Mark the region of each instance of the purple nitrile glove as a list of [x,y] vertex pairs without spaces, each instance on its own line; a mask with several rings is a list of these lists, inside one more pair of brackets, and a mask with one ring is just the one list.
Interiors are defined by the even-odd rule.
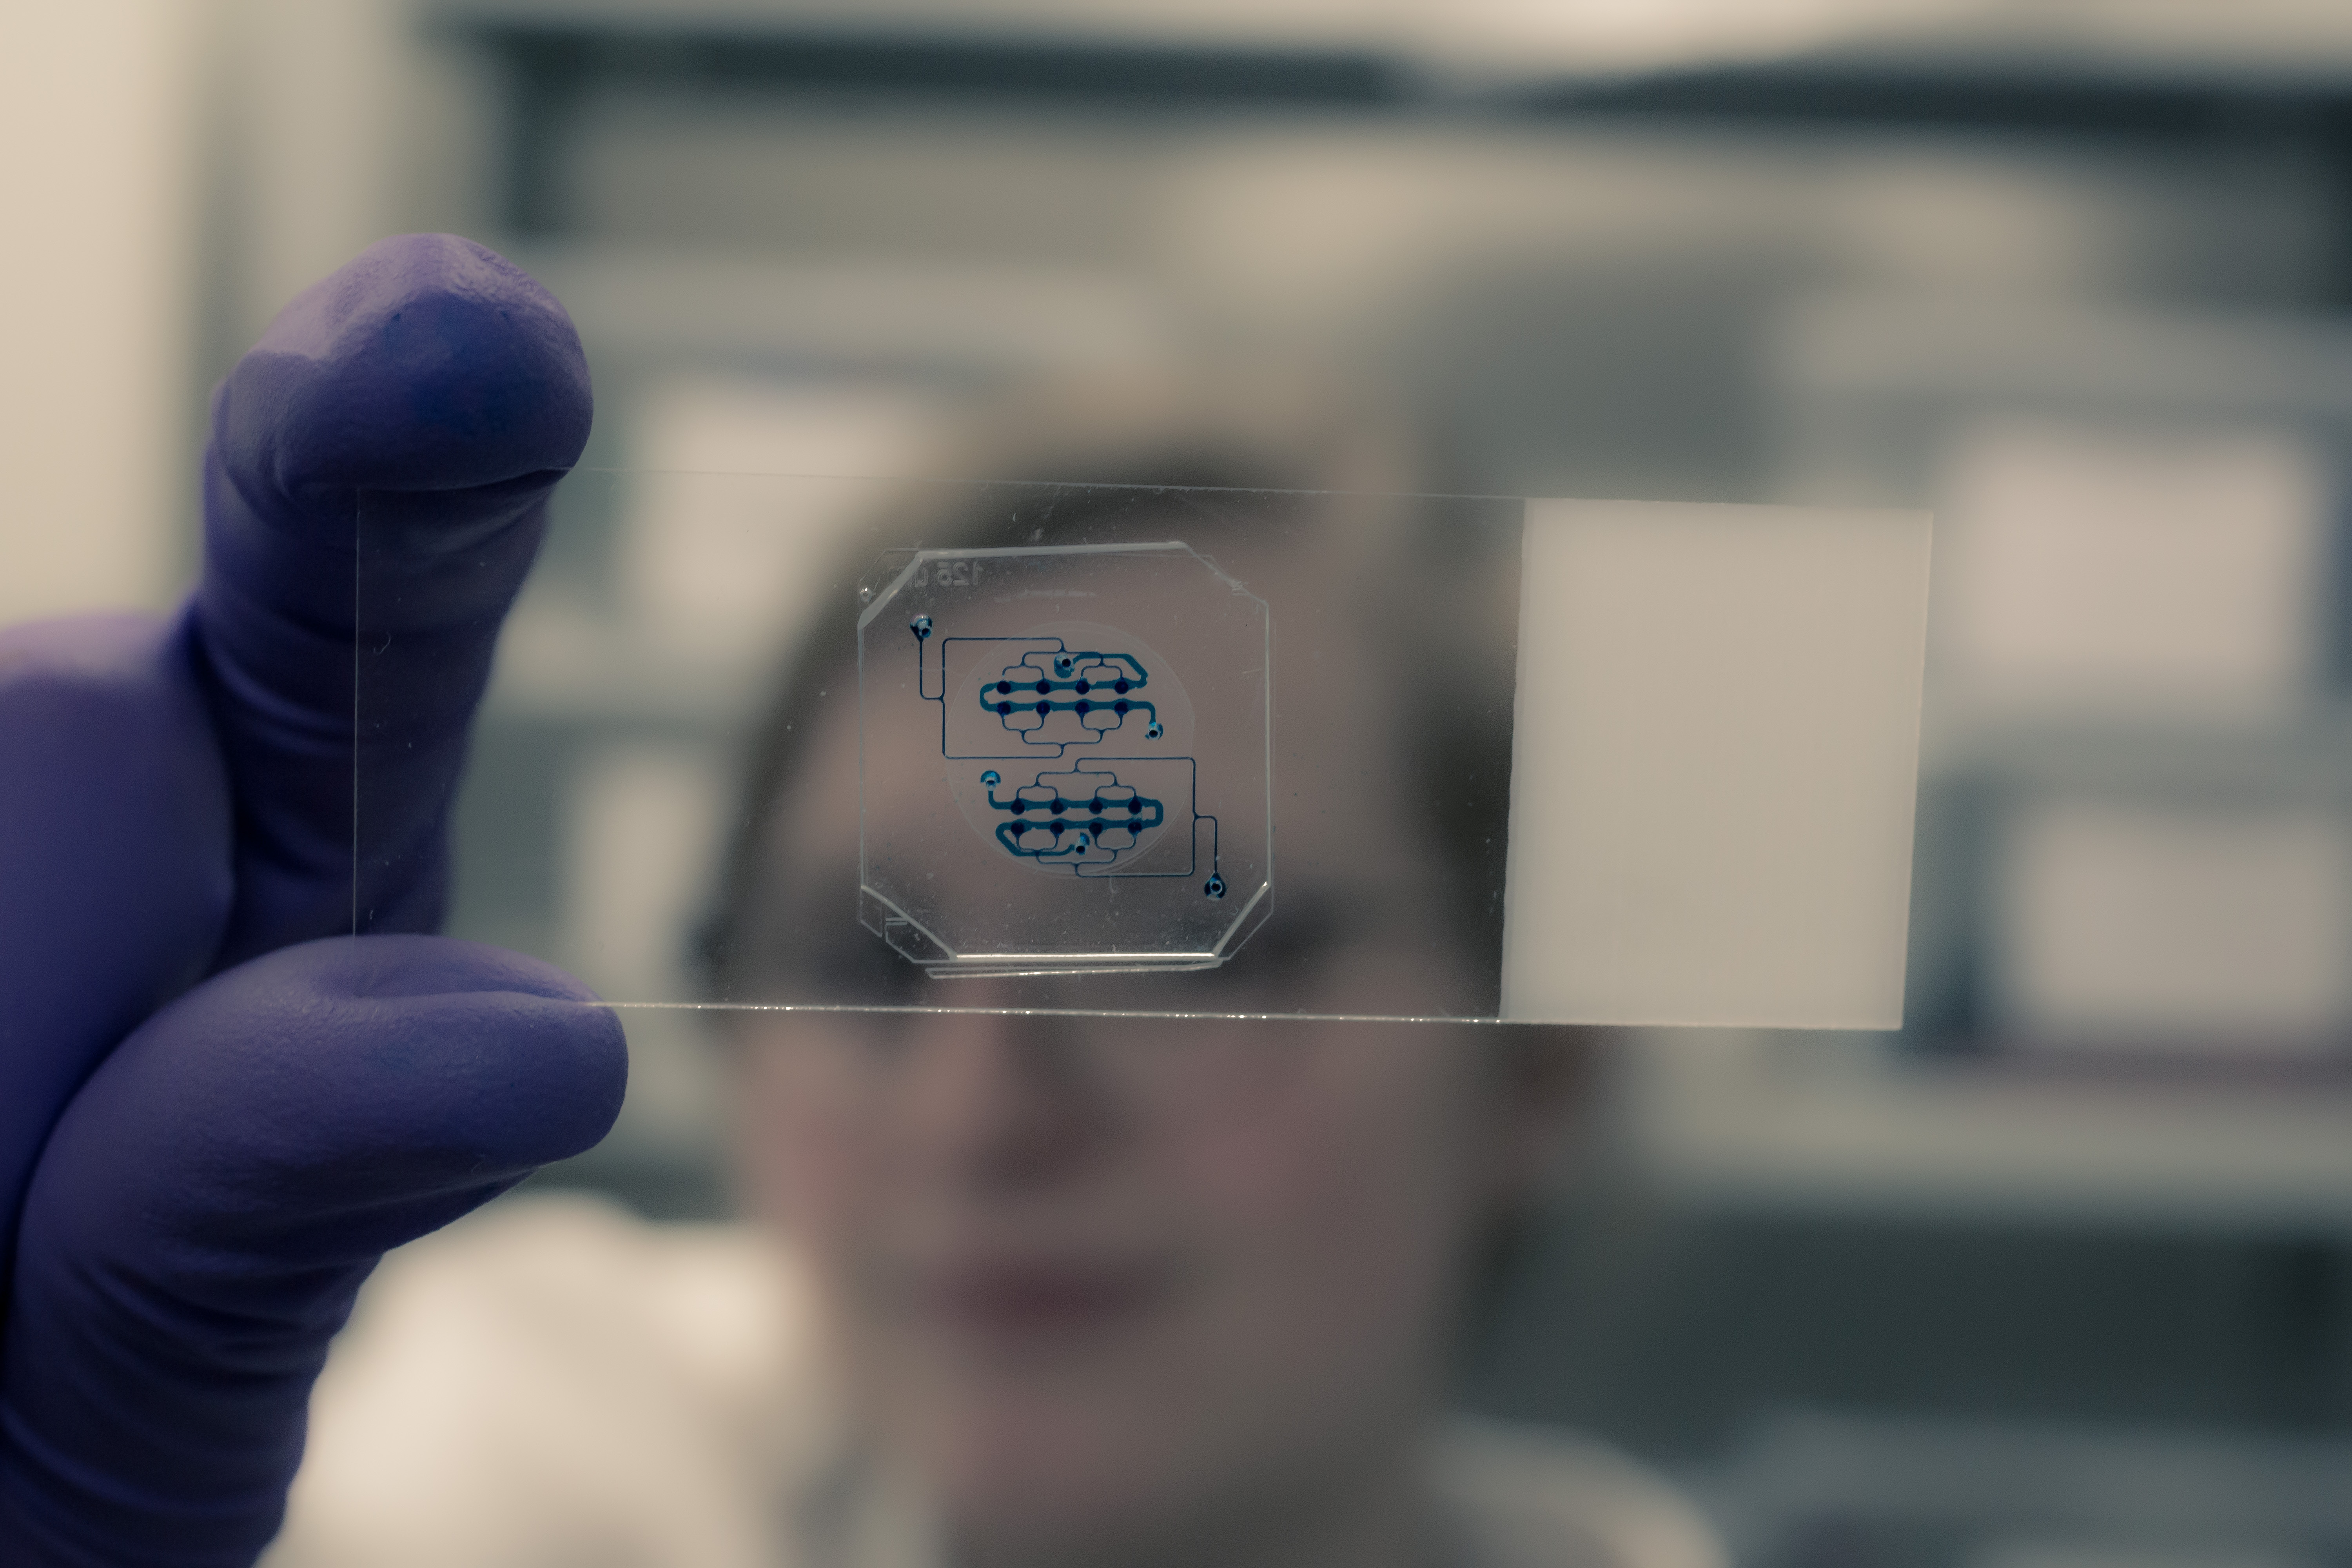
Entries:
[[[14,1568],[251,1563],[275,1532],[300,1450],[309,1389],[362,1279],[384,1249],[436,1227],[604,1134],[618,1109],[626,1068],[619,1024],[573,980],[536,961],[425,934],[442,913],[447,814],[500,616],[522,581],[542,530],[546,495],[585,443],[591,395],[579,341],[558,304],[519,269],[467,240],[425,235],[385,241],[292,304],[217,391],[205,477],[206,563],[197,595],[176,620],[100,616],[0,631],[0,1563]],[[353,750],[354,595],[366,603],[370,724]],[[358,849],[362,937],[351,932],[355,775],[366,782]],[[354,553],[358,491],[370,491],[370,551]],[[70,526],[70,519],[16,519],[8,530]]]

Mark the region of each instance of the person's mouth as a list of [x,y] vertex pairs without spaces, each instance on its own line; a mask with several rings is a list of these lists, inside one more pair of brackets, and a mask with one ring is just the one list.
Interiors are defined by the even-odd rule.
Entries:
[[1160,1306],[1171,1292],[1171,1271],[1144,1262],[1077,1258],[997,1257],[965,1260],[940,1269],[926,1292],[930,1308],[951,1331],[1003,1347],[1064,1342],[1097,1335],[1135,1323]]

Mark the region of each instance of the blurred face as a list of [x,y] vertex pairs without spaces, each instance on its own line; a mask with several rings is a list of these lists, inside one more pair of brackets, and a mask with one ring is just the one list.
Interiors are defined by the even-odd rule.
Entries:
[[[1443,1379],[1464,1263],[1500,1204],[1539,1163],[1563,1104],[1554,1040],[1471,1026],[971,1015],[741,1015],[740,1147],[746,1194],[814,1265],[857,1408],[887,1450],[911,1465],[962,1549],[982,1559],[1241,1562],[1325,1515],[1410,1510],[1414,1438]],[[1366,789],[1283,823],[1275,921],[1253,937],[1229,979],[1280,974],[1266,1002],[1287,1010],[1366,1012],[1448,993],[1442,971],[1461,963],[1400,802]],[[1102,1006],[1088,976],[1049,981],[929,980],[848,918],[858,807],[855,719],[842,703],[821,721],[770,850],[787,961],[829,975],[876,968],[856,989],[933,1007]],[[1375,749],[1381,738],[1369,717],[1302,702],[1294,743]],[[1200,996],[1177,974],[1116,994],[1124,1004],[1182,1009]],[[1359,882],[1365,842],[1391,847],[1380,886]]]
[[979,1545],[1077,1551],[1239,1528],[1391,1465],[1423,1412],[1443,1367],[1444,1338],[1465,1247],[1509,1173],[1495,1135],[1505,1118],[1490,1049],[1462,1031],[1349,1026],[971,1016],[774,1023],[749,1055],[741,1105],[750,1184],[759,1201],[810,1256],[822,1277],[854,1387],[885,1440],[916,1464],[952,1528]]

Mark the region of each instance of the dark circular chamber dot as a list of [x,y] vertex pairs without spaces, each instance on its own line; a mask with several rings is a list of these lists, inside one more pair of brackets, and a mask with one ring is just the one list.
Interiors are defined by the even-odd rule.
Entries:
[[1141,803],[1139,798],[1127,802],[1127,809],[1131,814],[1139,814],[1141,810]]
[[1047,693],[1050,689],[1050,684],[1045,679],[1040,679],[1034,684],[1034,689],[1040,694]]
[[1050,713],[1050,702],[1041,700],[1034,705],[1034,711],[1042,716]]
[[1076,683],[1075,690],[1081,695],[1087,693],[1090,689],[1090,683],[1082,679]]
[[1123,694],[1130,689],[1129,682],[1122,677],[1114,683],[1114,691]]
[[1011,683],[1007,680],[1000,679],[996,684],[996,689],[999,693],[1009,693],[1012,689]]
[[1092,705],[1084,700],[1080,700],[1074,704],[1074,710],[1080,715],[1085,715],[1091,711]]
[[1024,814],[1028,807],[1028,803],[1022,799],[1016,797],[1010,806],[1011,811],[1016,816]]
[[1122,715],[1129,711],[1129,704],[1123,700],[1113,703],[1114,711]]
[[1098,831],[1105,826],[1104,821],[1099,816],[1089,821],[1088,825],[1089,828]]
[[1051,805],[1050,810],[1055,816],[1059,816],[1066,810],[1066,803],[1059,799],[1055,799]]
[[996,707],[996,710],[1002,715],[1009,715],[1012,710],[1012,705],[1008,702],[1000,702]]

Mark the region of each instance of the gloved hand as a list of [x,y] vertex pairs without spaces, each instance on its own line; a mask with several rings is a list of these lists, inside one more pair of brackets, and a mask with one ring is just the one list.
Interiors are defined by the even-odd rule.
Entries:
[[[205,557],[200,589],[175,620],[95,617],[0,632],[0,1564],[248,1564],[274,1534],[300,1449],[310,1387],[362,1281],[383,1250],[442,1225],[604,1133],[618,1110],[626,1068],[618,1021],[568,976],[531,960],[425,934],[444,906],[446,816],[498,626],[538,546],[548,491],[581,452],[590,423],[589,379],[578,340],[560,306],[522,272],[480,247],[448,236],[391,239],[294,301],[216,392],[205,475]],[[354,493],[384,493],[366,582],[370,726],[353,760]],[[352,931],[354,774],[366,781],[357,899],[365,936]],[[24,537],[72,520],[15,516],[4,527]]]

